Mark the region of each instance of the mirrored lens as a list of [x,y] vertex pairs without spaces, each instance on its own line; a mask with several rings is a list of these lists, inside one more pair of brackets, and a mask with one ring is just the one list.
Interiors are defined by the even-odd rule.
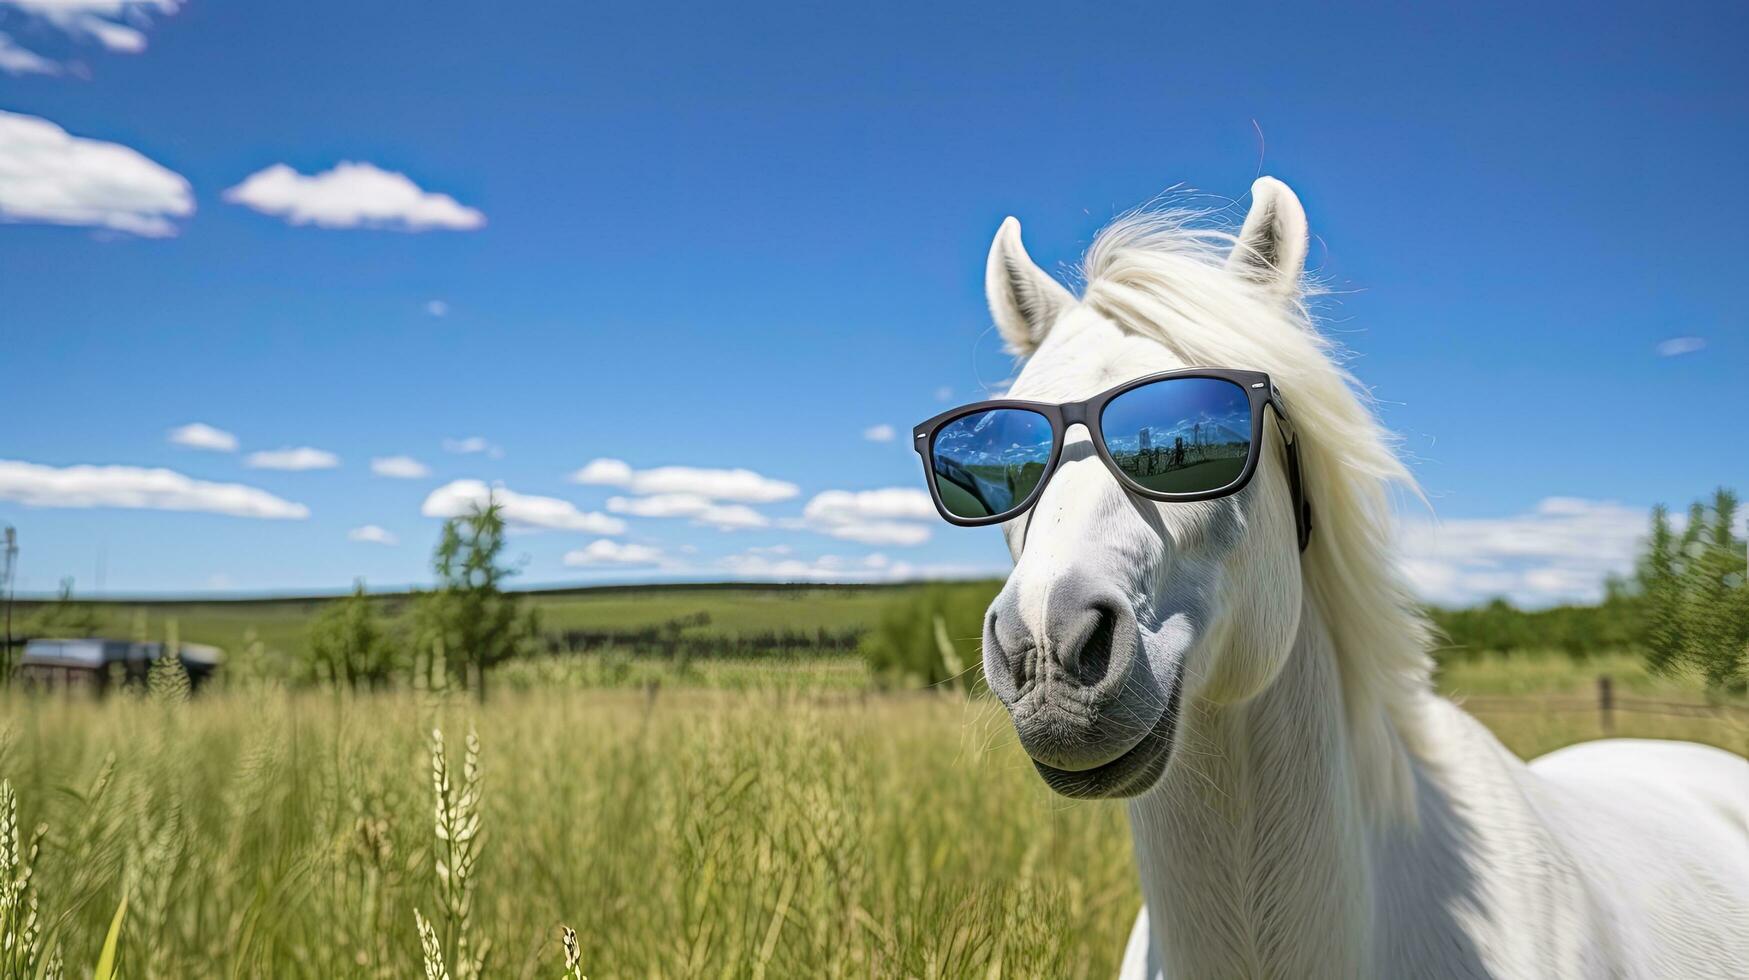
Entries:
[[930,453],[937,493],[946,509],[955,516],[970,519],[1006,513],[1027,500],[1045,474],[1053,442],[1050,422],[1039,413],[1021,409],[996,409],[968,415],[948,423],[937,431]]
[[1250,452],[1252,421],[1247,391],[1231,381],[1202,378],[1178,378],[1151,383],[1131,390],[1110,401],[1102,413],[1101,426],[1108,451],[1123,472],[1142,487],[1161,493],[1198,493],[1222,489],[1238,481]]

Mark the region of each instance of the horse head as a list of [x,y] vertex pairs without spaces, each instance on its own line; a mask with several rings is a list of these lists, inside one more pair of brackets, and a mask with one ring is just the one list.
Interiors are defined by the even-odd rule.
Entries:
[[[1131,493],[1099,458],[1086,424],[1070,424],[1050,481],[1030,509],[1002,526],[1016,566],[984,619],[984,667],[990,688],[1009,710],[1023,746],[1049,785],[1069,796],[1135,796],[1154,786],[1172,757],[1174,729],[1186,701],[1241,702],[1263,690],[1277,675],[1294,644],[1304,601],[1305,580],[1281,432],[1269,426],[1256,474],[1238,493],[1197,502],[1159,502]],[[1078,298],[1030,260],[1013,217],[1003,223],[988,255],[986,289],[995,324],[1011,350],[1025,359],[1009,397],[1056,404],[1083,400],[1137,378],[1175,369],[1210,367],[1268,371],[1290,404],[1347,396],[1342,377],[1305,319],[1301,281],[1308,240],[1304,209],[1286,184],[1263,177],[1253,187],[1254,203],[1237,236],[1199,227],[1181,215],[1134,214],[1102,232],[1085,259],[1086,291]],[[1317,390],[1296,393],[1291,383],[1305,379]]]

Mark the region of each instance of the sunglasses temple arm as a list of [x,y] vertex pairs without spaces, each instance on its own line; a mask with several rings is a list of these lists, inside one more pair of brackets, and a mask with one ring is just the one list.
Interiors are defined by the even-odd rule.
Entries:
[[1299,550],[1303,553],[1308,546],[1313,526],[1311,502],[1306,498],[1296,431],[1278,395],[1274,394],[1270,401],[1286,446],[1289,488],[1295,515]]

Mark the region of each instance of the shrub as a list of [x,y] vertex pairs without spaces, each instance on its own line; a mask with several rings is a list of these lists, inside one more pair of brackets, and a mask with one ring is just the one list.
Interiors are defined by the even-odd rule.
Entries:
[[986,583],[925,586],[899,594],[864,639],[859,648],[872,673],[885,684],[912,687],[954,686],[968,691],[981,682],[981,641],[983,616],[996,586]]
[[394,646],[384,632],[373,602],[366,593],[364,583],[360,579],[351,595],[327,605],[311,625],[304,669],[312,677],[355,689],[362,685],[377,688],[387,684],[395,661]]

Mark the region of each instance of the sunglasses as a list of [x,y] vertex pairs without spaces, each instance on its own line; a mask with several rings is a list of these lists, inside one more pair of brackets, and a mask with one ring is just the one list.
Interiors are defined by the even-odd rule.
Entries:
[[1280,394],[1265,373],[1201,367],[1146,376],[1078,402],[1055,404],[1001,398],[964,405],[922,422],[914,430],[914,444],[923,459],[932,499],[943,518],[959,526],[982,526],[1010,520],[1035,504],[1059,463],[1066,430],[1077,423],[1086,426],[1099,457],[1127,490],[1148,499],[1166,502],[1200,501],[1230,495],[1246,487],[1256,470],[1263,441],[1263,410],[1272,408],[1284,440],[1300,550],[1305,550],[1311,531],[1311,507],[1305,498],[1294,430]]

